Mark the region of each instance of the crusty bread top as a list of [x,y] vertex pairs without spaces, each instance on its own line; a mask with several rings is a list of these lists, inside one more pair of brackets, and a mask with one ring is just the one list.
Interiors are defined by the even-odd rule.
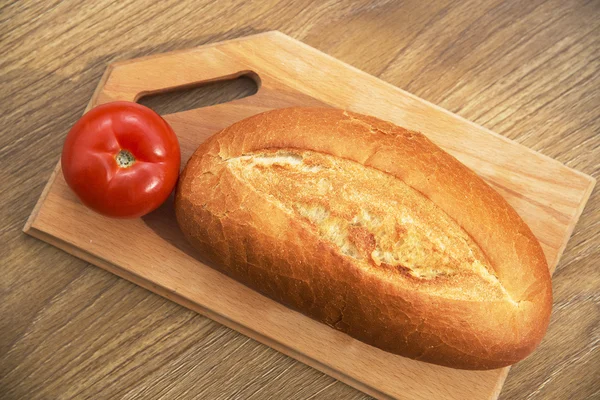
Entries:
[[[364,268],[373,268],[385,279],[392,279],[409,287],[433,295],[465,300],[512,300],[498,280],[480,248],[459,225],[433,203],[412,188],[390,175],[355,162],[323,153],[289,148],[249,153],[228,159],[227,167],[236,178],[272,201],[276,202],[278,206],[315,227],[320,237],[339,249],[340,253],[350,257]],[[403,275],[405,279],[399,279],[398,274]]]
[[[212,163],[254,153],[260,153],[267,149],[300,149],[355,162],[365,167],[363,171],[376,170],[393,176],[432,202],[469,235],[485,255],[493,272],[514,302],[526,301],[545,289],[549,282],[548,267],[539,243],[529,228],[507,202],[472,171],[435,145],[423,135],[375,118],[335,109],[307,108],[289,108],[268,112],[243,120],[222,132],[213,147],[219,160],[209,157],[202,161]],[[230,138],[226,131],[234,129],[245,134]]]
[[[366,273],[390,284],[412,304],[424,325],[424,348],[441,345],[465,357],[455,365],[480,368],[506,365],[525,357],[541,340],[549,322],[552,300],[550,276],[541,246],[529,228],[507,202],[478,176],[421,134],[375,118],[335,109],[307,108],[290,108],[271,111],[241,121],[215,135],[200,147],[189,162],[182,180],[180,208],[188,210],[187,202],[198,205],[221,219],[230,212],[228,197],[214,194],[221,190],[243,196],[244,191],[217,187],[222,182],[237,182],[311,228],[321,240],[328,243]],[[471,332],[459,338],[456,329],[461,326]],[[428,356],[434,362],[451,365],[451,361]],[[212,196],[220,201],[208,201]]]

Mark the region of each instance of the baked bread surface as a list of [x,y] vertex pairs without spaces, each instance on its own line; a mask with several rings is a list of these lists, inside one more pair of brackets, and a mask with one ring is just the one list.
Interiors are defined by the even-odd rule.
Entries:
[[543,252],[532,232],[505,200],[474,173],[422,135],[375,118],[335,109],[287,108],[260,114],[239,122],[213,136],[199,147],[182,172],[176,195],[176,218],[187,239],[213,262],[215,268],[267,296],[366,343],[406,357],[457,368],[488,369],[510,365],[526,357],[540,342],[548,325],[552,301],[550,277]]

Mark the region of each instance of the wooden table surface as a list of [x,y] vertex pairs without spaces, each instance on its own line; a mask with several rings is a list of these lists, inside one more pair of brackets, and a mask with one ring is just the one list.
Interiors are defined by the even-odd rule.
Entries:
[[[0,399],[128,398],[362,399],[368,396],[267,347],[20,232],[59,156],[64,136],[83,111],[107,63],[277,29],[380,78],[599,179],[600,173],[600,5],[599,1],[547,0],[515,1],[296,1],[292,2],[206,1],[120,1],[31,0],[0,3],[0,190]],[[554,311],[548,334],[534,355],[512,368],[502,392],[502,399],[581,399],[600,396],[600,194],[594,190],[554,276]],[[212,91],[151,100],[150,104],[167,113],[241,95],[252,90],[245,82],[238,82]]]

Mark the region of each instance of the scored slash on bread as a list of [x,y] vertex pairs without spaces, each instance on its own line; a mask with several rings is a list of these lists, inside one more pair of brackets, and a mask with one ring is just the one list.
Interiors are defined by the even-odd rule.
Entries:
[[181,176],[176,195],[176,218],[187,239],[214,263],[215,268],[267,296],[366,343],[396,354],[451,367],[470,369],[500,368],[525,358],[540,342],[548,325],[552,301],[550,277],[542,249],[529,228],[503,198],[474,173],[421,134],[375,118],[334,109],[290,108],[263,113],[236,123],[211,137],[196,150]]

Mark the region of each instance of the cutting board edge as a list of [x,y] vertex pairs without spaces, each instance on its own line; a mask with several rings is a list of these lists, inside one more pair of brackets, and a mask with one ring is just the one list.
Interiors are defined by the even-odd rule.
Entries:
[[[30,232],[33,224],[56,178],[61,169],[61,160],[60,157],[43,189],[41,194],[36,203],[23,228],[23,232],[28,233]],[[102,91],[114,68],[113,68],[112,64],[109,64],[100,79],[82,115],[94,107]]]
[[109,64],[111,67],[116,68],[139,62],[147,61],[152,59],[190,52],[194,52],[206,48],[215,47],[223,44],[251,40],[265,36],[274,36],[281,35],[297,42],[297,40],[277,30],[271,30],[269,31],[261,32],[246,36],[206,43],[198,46],[179,49],[163,52],[127,59],[115,61]]
[[28,234],[30,233],[41,208],[42,207],[55,180],[57,175],[61,169],[59,160],[55,166],[42,191],[24,226],[22,230],[23,232]]
[[595,186],[597,182],[595,178],[591,176],[583,174],[591,179],[590,180],[587,185],[580,200],[580,202],[576,212],[571,221],[567,229],[567,233],[566,238],[557,252],[556,257],[556,262],[549,268],[552,276],[556,270],[564,252],[567,246],[570,241],[572,234],[587,204]]
[[[238,332],[271,348],[285,355],[303,363],[356,389],[380,400],[394,400],[398,399],[363,383],[324,364],[314,359],[296,351],[243,325],[239,324],[225,316],[200,306],[187,298],[164,288],[145,278],[124,269],[112,263],[74,246],[63,240],[35,227],[35,219],[23,232],[33,237],[58,248],[73,256],[126,280],[151,292],[214,321],[228,328]],[[510,367],[506,367],[506,371],[498,381],[491,395],[487,400],[496,400],[499,394]]]

